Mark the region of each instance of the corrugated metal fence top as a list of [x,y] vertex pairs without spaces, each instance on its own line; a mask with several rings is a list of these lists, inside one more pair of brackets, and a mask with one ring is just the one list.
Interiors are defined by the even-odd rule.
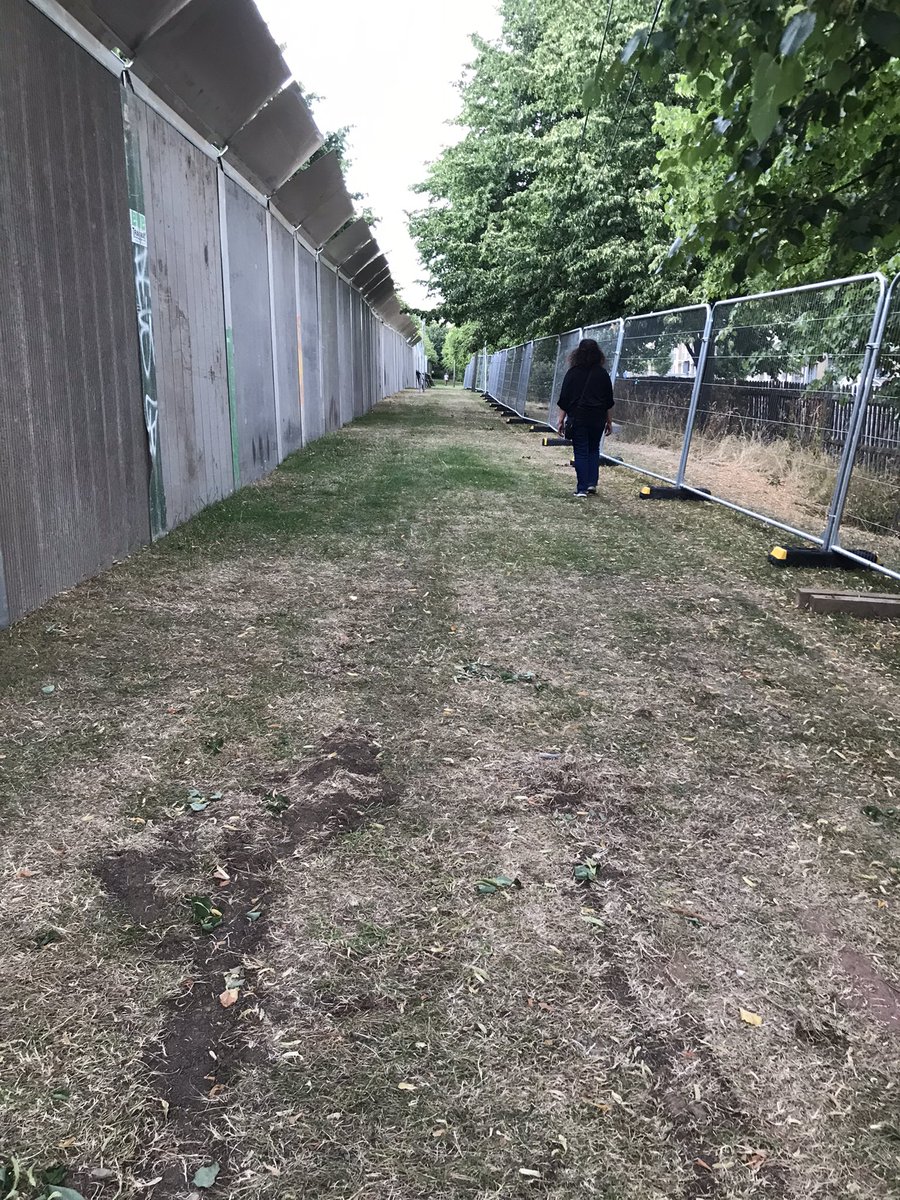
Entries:
[[253,0],[192,0],[138,47],[133,69],[174,109],[212,141],[224,146],[287,81],[291,73]]
[[16,171],[0,171],[0,241],[4,246],[4,300],[0,308],[0,537],[12,620],[68,586],[96,572],[148,541],[147,458],[136,348],[135,308],[119,87],[116,80],[25,0],[3,0],[4,37],[0,41],[0,141]]
[[273,99],[240,131],[231,138],[226,157],[268,196],[275,191],[321,146],[324,139],[317,126],[297,84],[292,83]]

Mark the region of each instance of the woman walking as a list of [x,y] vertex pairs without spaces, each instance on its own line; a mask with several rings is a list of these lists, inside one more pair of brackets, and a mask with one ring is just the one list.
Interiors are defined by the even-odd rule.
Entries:
[[605,357],[595,339],[583,339],[571,355],[569,368],[564,378],[558,404],[563,413],[559,423],[560,436],[570,436],[573,444],[577,486],[574,494],[577,499],[596,494],[599,475],[599,447],[603,432],[610,433],[612,428],[609,413],[614,404],[612,382],[605,368]]

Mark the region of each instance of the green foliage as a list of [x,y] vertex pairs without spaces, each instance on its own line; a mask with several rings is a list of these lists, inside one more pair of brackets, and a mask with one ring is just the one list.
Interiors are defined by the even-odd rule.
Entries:
[[478,347],[476,335],[477,331],[475,323],[471,322],[461,326],[452,325],[448,327],[444,347],[444,368],[458,380],[463,378],[466,366]]
[[437,368],[438,362],[438,355],[430,335],[429,327],[426,325],[422,327],[422,337],[424,350],[428,365],[429,371],[433,371]]
[[476,342],[503,345],[622,313],[682,302],[690,293],[692,280],[685,272],[658,276],[653,269],[671,240],[656,187],[654,164],[659,143],[650,125],[653,102],[675,99],[669,79],[637,84],[627,109],[624,102],[631,83],[608,70],[613,47],[633,32],[647,6],[637,0],[613,0],[606,60],[592,83],[592,97],[597,103],[585,129],[583,94],[584,63],[596,60],[601,37],[596,0],[502,0],[503,34],[497,45],[475,39],[476,57],[461,88],[463,139],[436,159],[420,189],[429,205],[412,217],[411,228],[423,259],[445,300],[444,313],[453,322],[474,322]]
[[448,330],[448,326],[444,323],[434,321],[426,323],[426,331],[434,352],[433,366],[435,371],[443,372],[445,368],[443,354],[445,341]]
[[681,74],[675,100],[657,106],[656,131],[663,143],[658,166],[669,218],[677,235],[671,262],[703,268],[705,289],[714,296],[751,283],[772,287],[882,268],[890,270],[900,262],[900,17],[888,9],[888,0],[818,0],[810,6],[767,0],[668,0],[659,30],[638,55],[641,73],[650,80],[674,65]]

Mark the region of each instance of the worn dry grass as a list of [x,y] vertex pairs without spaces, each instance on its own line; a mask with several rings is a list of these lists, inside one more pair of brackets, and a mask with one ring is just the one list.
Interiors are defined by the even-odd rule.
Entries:
[[[219,1165],[213,1195],[270,1200],[599,1196],[609,1200],[892,1197],[900,1191],[900,978],[898,967],[900,629],[798,612],[793,589],[812,580],[766,567],[767,533],[721,509],[640,502],[633,475],[605,471],[599,500],[574,503],[566,454],[503,424],[464,392],[392,400],[127,564],[61,598],[4,637],[0,662],[2,928],[0,932],[0,1147],[9,1197],[47,1196],[61,1179],[88,1198],[190,1196],[197,1167]],[[221,907],[223,923],[204,934],[183,901],[200,894]],[[479,895],[475,882],[502,874],[522,885]],[[244,978],[227,1010],[216,999],[235,971]],[[191,788],[215,798],[197,812],[185,806]],[[594,878],[578,884],[572,868],[587,861]]]
[[[718,496],[770,518],[821,537],[824,531],[837,477],[838,460],[784,440],[765,442],[733,435],[710,437],[697,433],[692,441],[686,480],[690,486],[706,488]],[[899,483],[896,477],[876,476],[858,466],[853,472],[841,527],[841,542],[847,549],[875,551],[880,561],[893,570],[900,570],[900,534],[898,530]],[[680,433],[652,428],[643,440],[628,440],[626,428],[621,435],[608,440],[607,453],[660,476],[675,479],[681,451]]]

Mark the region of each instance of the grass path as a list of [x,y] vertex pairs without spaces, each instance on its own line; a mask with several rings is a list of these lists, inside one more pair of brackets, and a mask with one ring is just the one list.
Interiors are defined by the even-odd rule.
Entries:
[[407,394],[289,460],[273,477],[219,505],[144,554],[67,594],[1,638],[0,652],[0,1199],[49,1196],[60,1183],[89,1200],[215,1196],[257,1200],[402,1200],[585,1196],[614,1200],[894,1197],[900,1192],[900,816],[900,628],[807,614],[793,606],[798,577],[766,566],[767,532],[721,509],[639,502],[635,477],[604,471],[598,500],[575,503],[565,450],[541,450],[535,436],[505,425],[467,393],[442,389],[425,397]]

